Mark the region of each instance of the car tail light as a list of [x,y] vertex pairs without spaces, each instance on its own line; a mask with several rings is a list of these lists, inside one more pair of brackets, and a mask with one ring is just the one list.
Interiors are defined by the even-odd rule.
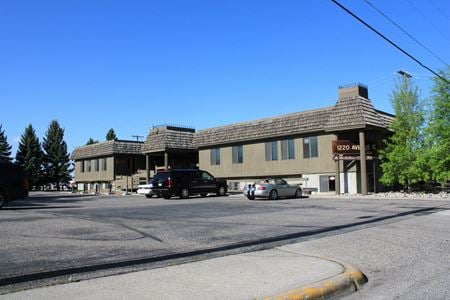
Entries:
[[168,181],[168,188],[171,188],[173,183],[171,178],[169,176]]
[[264,186],[260,186],[259,185],[258,190],[266,190],[266,187]]

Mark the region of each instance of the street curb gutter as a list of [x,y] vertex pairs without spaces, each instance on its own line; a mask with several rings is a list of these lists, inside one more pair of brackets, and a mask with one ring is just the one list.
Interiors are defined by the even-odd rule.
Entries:
[[[349,265],[341,264],[344,268],[343,272],[333,277],[316,283],[310,286],[300,288],[281,293],[271,297],[263,298],[266,300],[299,300],[322,299],[329,299],[334,297],[346,295],[356,291],[369,281],[366,276],[359,270]],[[330,261],[337,262],[332,260]]]

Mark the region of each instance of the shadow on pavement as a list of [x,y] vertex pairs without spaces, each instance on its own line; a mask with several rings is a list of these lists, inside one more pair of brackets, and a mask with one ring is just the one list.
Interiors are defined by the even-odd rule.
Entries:
[[327,227],[272,237],[263,238],[251,241],[244,241],[212,248],[206,248],[185,252],[171,253],[166,255],[140,258],[86,266],[77,266],[56,270],[49,270],[31,274],[26,274],[4,278],[0,278],[0,287],[32,281],[36,281],[64,276],[105,270],[109,270],[140,265],[174,260],[181,261],[192,261],[192,258],[204,255],[211,257],[211,254],[225,253],[231,251],[253,247],[251,251],[255,251],[255,247],[261,250],[273,248],[276,243],[303,238],[307,237],[346,229],[411,215],[416,215],[422,213],[431,213],[446,210],[438,207],[428,207],[376,218],[352,223]]

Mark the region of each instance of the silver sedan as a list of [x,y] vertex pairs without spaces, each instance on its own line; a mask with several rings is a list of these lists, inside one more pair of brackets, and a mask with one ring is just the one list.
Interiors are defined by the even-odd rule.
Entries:
[[298,185],[292,185],[287,183],[284,179],[278,178],[266,178],[268,179],[261,180],[253,184],[246,185],[244,189],[244,194],[249,200],[253,200],[256,198],[266,198],[270,200],[275,200],[281,197],[291,197],[300,198],[302,195],[302,188]]

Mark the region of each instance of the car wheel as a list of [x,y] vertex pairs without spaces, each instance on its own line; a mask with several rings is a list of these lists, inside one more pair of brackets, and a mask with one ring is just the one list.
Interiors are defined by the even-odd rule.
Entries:
[[202,197],[206,197],[207,195],[207,193],[201,193],[200,196]]
[[297,189],[294,196],[296,198],[301,198],[302,196],[302,190],[301,189]]
[[274,200],[278,199],[278,195],[277,190],[271,190],[271,192],[269,194],[269,200]]
[[180,198],[184,199],[189,198],[189,189],[187,187],[183,187],[180,192]]
[[148,198],[152,198],[153,195],[151,194],[146,194],[145,197]]
[[227,191],[227,190],[225,186],[220,186],[217,191],[217,196],[225,196]]
[[7,197],[5,192],[4,191],[0,191],[0,208],[1,208],[5,205],[7,204]]
[[169,194],[164,194],[162,195],[164,199],[170,199],[171,197],[171,195]]

